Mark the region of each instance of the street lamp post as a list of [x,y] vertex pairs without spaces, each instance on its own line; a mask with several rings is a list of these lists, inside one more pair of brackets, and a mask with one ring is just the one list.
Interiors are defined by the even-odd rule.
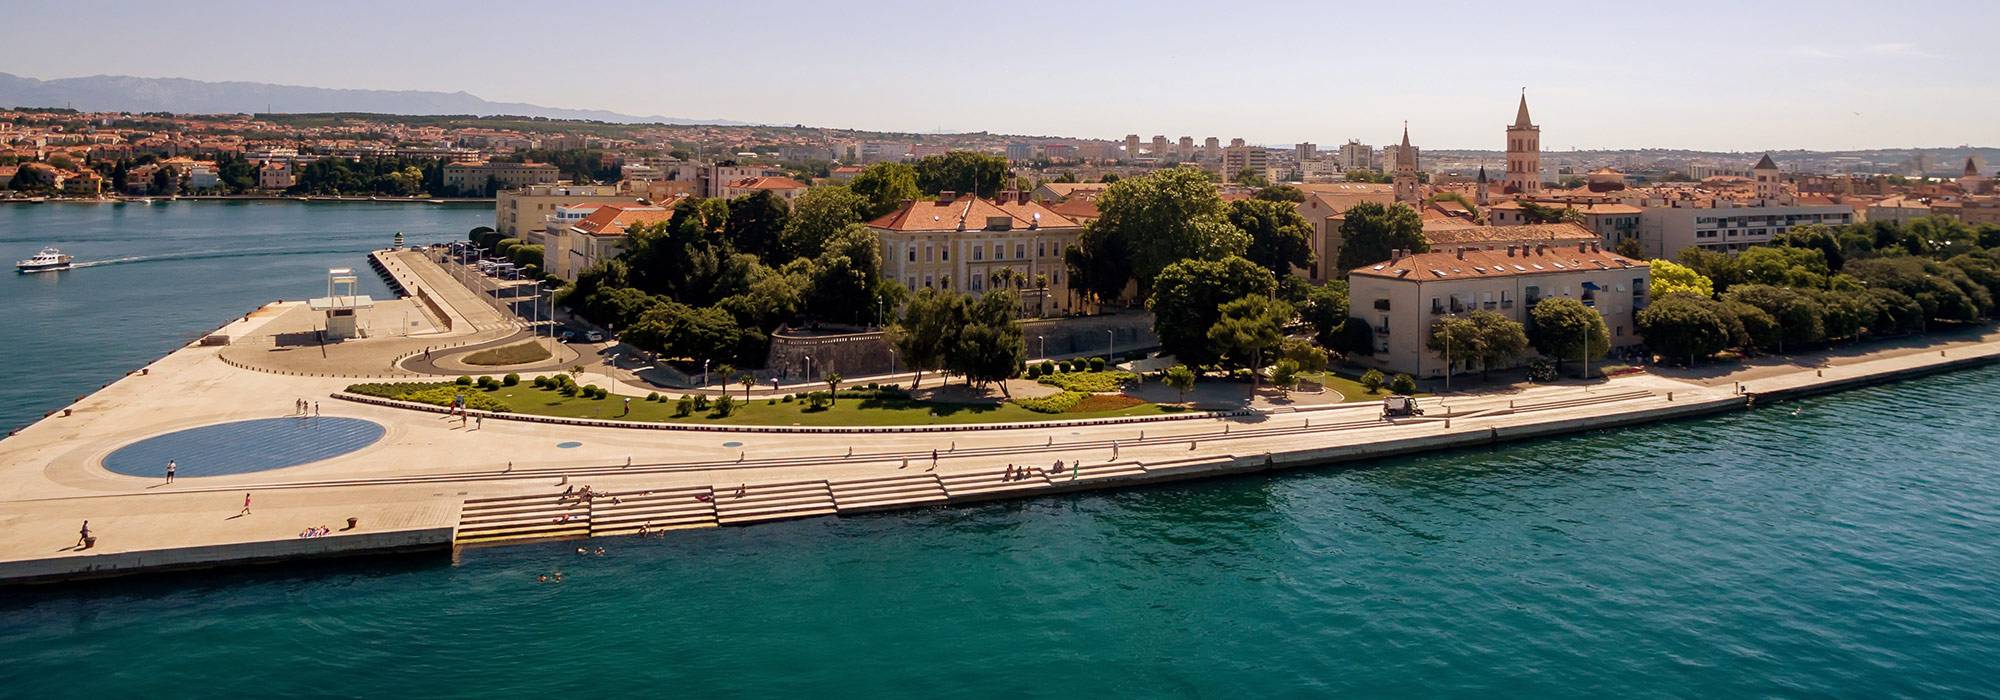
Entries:
[[700,383],[704,389],[709,379],[709,365],[710,361],[704,358],[703,363],[702,379]]
[[1046,360],[1048,356],[1046,352],[1046,338],[1042,335],[1038,335],[1037,338],[1040,350],[1038,357],[1041,359]]
[[1107,365],[1115,362],[1115,329],[1107,329],[1108,340],[1107,351]]

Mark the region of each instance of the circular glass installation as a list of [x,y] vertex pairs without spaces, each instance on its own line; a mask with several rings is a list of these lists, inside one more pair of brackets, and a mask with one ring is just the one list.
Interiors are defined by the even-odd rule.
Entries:
[[556,447],[563,449],[574,449],[582,446],[582,442],[572,441],[557,443]]
[[743,446],[743,443],[739,441],[728,441],[721,444],[726,448],[738,448]]
[[292,417],[242,421],[197,427],[151,437],[123,446],[106,457],[102,463],[108,471],[131,476],[163,477],[169,460],[175,461],[177,478],[240,474],[288,467],[327,459],[360,450],[376,442],[385,434],[385,427],[371,421],[340,417]]

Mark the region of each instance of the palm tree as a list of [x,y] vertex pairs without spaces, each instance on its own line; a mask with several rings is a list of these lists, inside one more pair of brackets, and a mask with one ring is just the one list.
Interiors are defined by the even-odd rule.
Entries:
[[745,390],[745,402],[750,401],[750,392],[756,382],[755,377],[751,372],[745,371],[737,379],[743,386]]
[[838,386],[843,377],[837,372],[825,372],[822,377],[824,382],[828,385],[829,389],[830,405],[837,402],[837,392]]

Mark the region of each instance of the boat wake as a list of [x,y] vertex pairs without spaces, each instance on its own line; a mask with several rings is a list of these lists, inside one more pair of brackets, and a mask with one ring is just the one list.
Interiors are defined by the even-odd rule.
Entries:
[[74,262],[70,269],[168,261],[303,255],[317,255],[347,253],[361,254],[368,251],[356,248],[317,248],[303,249],[281,248],[231,249],[129,256],[98,260]]

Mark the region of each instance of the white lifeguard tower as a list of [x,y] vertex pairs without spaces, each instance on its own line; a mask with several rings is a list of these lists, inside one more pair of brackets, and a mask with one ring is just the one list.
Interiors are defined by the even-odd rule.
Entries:
[[357,278],[350,268],[334,268],[327,271],[327,296],[308,300],[310,308],[324,312],[326,316],[324,336],[326,340],[341,340],[360,336],[356,313],[360,309],[372,308],[373,302],[369,296],[356,294]]

